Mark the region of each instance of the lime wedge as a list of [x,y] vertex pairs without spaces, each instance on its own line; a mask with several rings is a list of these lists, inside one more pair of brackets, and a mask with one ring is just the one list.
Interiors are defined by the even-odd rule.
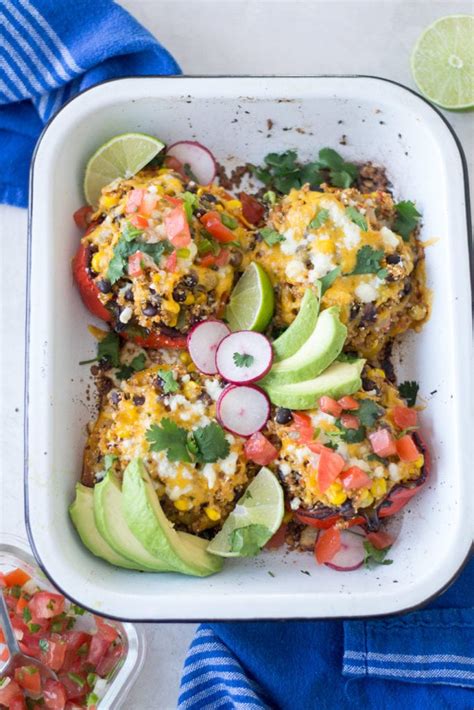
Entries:
[[234,331],[243,330],[264,331],[273,316],[274,308],[274,292],[269,276],[261,266],[255,262],[251,262],[235,286],[226,309],[225,317],[230,327]]
[[117,178],[123,178],[127,179],[133,176],[153,159],[164,148],[164,143],[155,137],[139,133],[127,133],[116,136],[101,146],[89,160],[86,168],[84,182],[84,191],[87,202],[95,207],[99,200],[102,188]]
[[268,469],[263,467],[248,487],[225,522],[221,530],[207,547],[208,552],[223,557],[253,556],[268,541],[281,525],[284,513],[284,500],[282,488],[275,475]]
[[421,93],[432,102],[446,109],[456,110],[472,108],[474,104],[474,16],[466,15],[454,15],[438,19],[424,31],[417,41],[411,56],[411,66],[413,77]]

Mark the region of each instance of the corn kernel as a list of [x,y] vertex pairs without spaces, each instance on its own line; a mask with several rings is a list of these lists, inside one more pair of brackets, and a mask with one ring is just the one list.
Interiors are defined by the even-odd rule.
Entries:
[[421,455],[420,456],[414,463],[416,468],[422,468],[422,467],[424,464],[424,457],[425,456]]
[[184,364],[187,364],[191,362],[191,360],[190,356],[188,352],[182,352],[179,357],[180,361]]
[[192,380],[187,382],[183,385],[183,390],[185,395],[189,400],[193,401],[197,398],[200,393],[200,386]]
[[333,241],[329,239],[319,239],[317,245],[318,251],[319,251],[326,254],[334,254],[335,252],[335,245]]
[[181,498],[174,502],[174,505],[177,510],[184,512],[190,509],[191,505],[189,501],[185,499]]
[[195,302],[195,298],[193,294],[192,293],[188,293],[184,302],[185,305],[190,305],[194,303]]
[[359,496],[357,500],[357,503],[358,507],[367,507],[369,506],[373,503],[374,499],[368,489],[365,489]]
[[193,372],[197,371],[197,369],[194,363],[190,363],[187,367],[188,372]]
[[218,521],[221,517],[221,513],[216,508],[209,506],[205,508],[205,510],[207,517],[212,521]]
[[233,200],[229,200],[225,202],[225,205],[226,209],[232,211],[241,209],[242,204],[240,200],[234,199]]
[[107,209],[111,208],[112,207],[116,204],[117,200],[116,196],[112,195],[103,195],[101,199],[101,207]]
[[171,313],[177,314],[180,310],[180,305],[173,300],[169,299],[171,300],[164,301],[163,305],[164,309]]
[[387,491],[387,481],[383,478],[379,478],[372,482],[370,489],[371,494],[376,498],[382,497]]
[[93,256],[91,262],[91,266],[93,270],[97,273],[99,273],[101,269],[100,267],[101,261],[101,256],[100,252],[96,252]]
[[340,505],[345,502],[347,498],[347,494],[343,489],[341,484],[335,481],[326,491],[326,496],[332,505]]

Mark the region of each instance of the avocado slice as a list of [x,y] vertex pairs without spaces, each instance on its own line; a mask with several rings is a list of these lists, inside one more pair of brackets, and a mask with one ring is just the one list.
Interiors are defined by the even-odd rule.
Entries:
[[69,508],[69,512],[73,523],[83,543],[93,554],[115,566],[131,569],[136,569],[143,570],[143,566],[137,565],[120,554],[113,549],[100,534],[97,528],[94,517],[94,490],[79,483],[76,486],[76,498]]
[[332,363],[342,350],[347,334],[347,327],[340,322],[338,307],[334,306],[323,311],[319,316],[314,329],[309,337],[293,355],[274,364],[269,373],[262,382],[266,383],[271,387],[300,382],[313,379],[321,373]]
[[149,571],[175,571],[172,565],[154,556],[148,552],[130,530],[123,513],[123,497],[119,482],[113,473],[109,472],[100,483],[94,487],[94,516],[97,528],[100,534],[113,549],[122,556],[130,560],[140,568]]
[[321,293],[321,283],[318,281],[314,288],[309,288],[306,290],[300,305],[300,309],[295,319],[282,335],[277,338],[273,343],[274,361],[277,362],[290,357],[297,352],[300,348],[307,340],[315,329],[319,313]]
[[266,391],[272,403],[278,406],[296,410],[302,410],[314,408],[322,396],[326,395],[336,399],[344,395],[352,394],[361,388],[361,373],[365,363],[365,359],[358,359],[351,362],[335,362],[316,378],[295,383],[281,385],[263,382],[262,386]]
[[129,528],[147,551],[155,557],[162,560],[179,572],[196,576],[206,576],[220,571],[223,565],[222,559],[207,552],[208,541],[191,534],[176,531],[170,521],[166,518],[148,473],[141,459],[134,459],[126,468],[123,479],[123,508],[124,516]]

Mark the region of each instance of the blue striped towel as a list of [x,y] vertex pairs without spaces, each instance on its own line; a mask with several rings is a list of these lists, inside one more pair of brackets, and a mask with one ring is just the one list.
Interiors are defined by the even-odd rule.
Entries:
[[474,584],[474,560],[472,560],[456,583],[424,610],[398,616],[366,621],[248,622],[203,624],[199,627],[184,664],[178,710],[266,710],[277,708],[284,710],[360,710],[398,710],[402,707],[418,710],[472,710],[474,706],[474,611],[472,607]]
[[29,167],[35,144],[44,125],[65,101],[81,91],[102,81],[123,76],[180,73],[178,64],[150,33],[141,26],[123,9],[110,0],[0,0],[0,144],[2,159],[2,172],[0,178],[0,202],[22,207],[27,205]]

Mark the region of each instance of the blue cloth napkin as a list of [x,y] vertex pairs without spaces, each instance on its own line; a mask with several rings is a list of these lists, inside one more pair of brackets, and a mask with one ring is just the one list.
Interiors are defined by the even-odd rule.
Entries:
[[472,710],[474,706],[474,558],[453,586],[423,610],[399,616],[364,621],[250,622],[204,624],[199,627],[185,659],[178,710],[264,710],[276,708],[283,710],[359,710],[399,710],[404,707],[416,710]]
[[110,0],[0,0],[0,146],[2,158],[2,169],[0,177],[0,202],[26,208],[28,197],[28,175],[31,158],[37,139],[45,124],[65,101],[81,91],[102,81],[123,76],[161,74],[180,74],[180,68],[168,51],[123,9]]

